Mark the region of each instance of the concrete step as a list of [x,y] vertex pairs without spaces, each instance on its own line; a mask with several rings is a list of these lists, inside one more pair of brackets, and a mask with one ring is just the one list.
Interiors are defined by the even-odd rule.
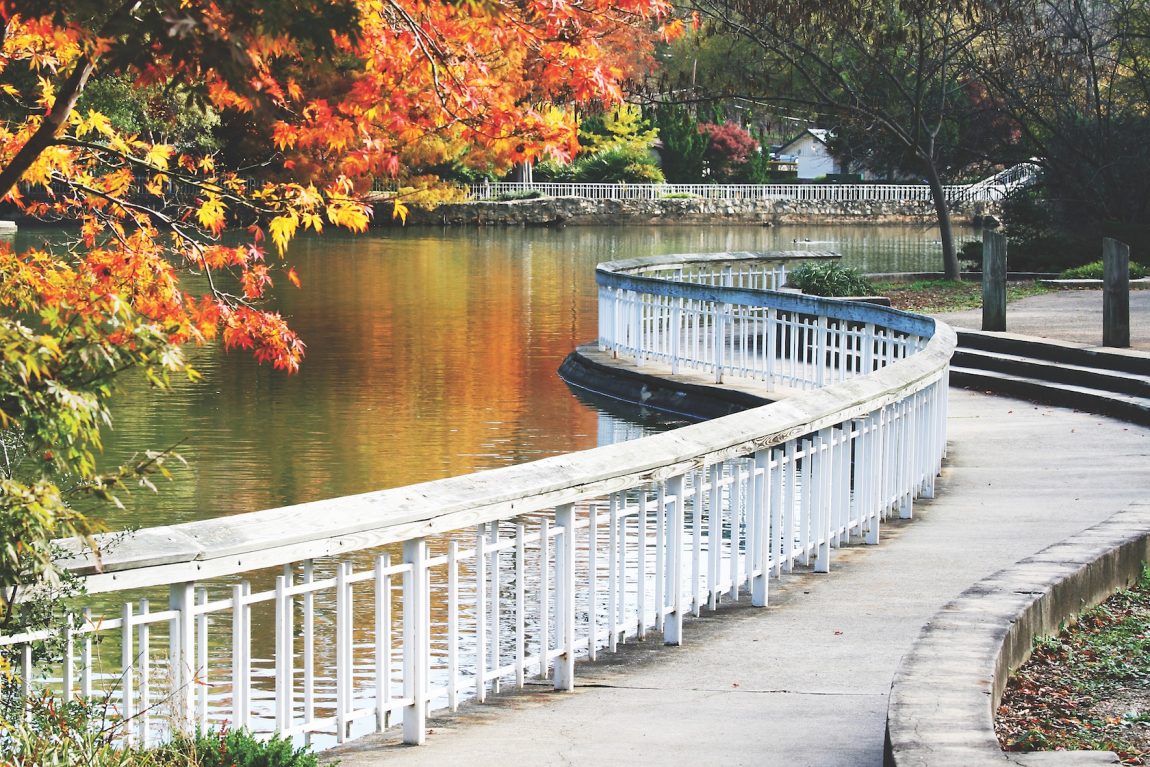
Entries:
[[[1150,400],[1150,376],[1113,370],[1108,368],[1052,361],[1015,353],[970,349],[960,346],[954,356],[952,364],[958,367],[1007,374],[1020,377],[1076,386],[1138,397]],[[1095,358],[1094,362],[1105,362]]]
[[961,329],[957,332],[960,349],[976,350],[1023,357],[1068,365],[1125,373],[1141,376],[1150,376],[1150,355],[1127,350],[1096,347],[1085,347],[1075,344],[1007,333],[996,333]]
[[950,368],[951,385],[977,390],[993,392],[1103,415],[1150,427],[1150,398],[1108,391],[1091,387],[1058,382],[997,371],[989,371],[955,364]]

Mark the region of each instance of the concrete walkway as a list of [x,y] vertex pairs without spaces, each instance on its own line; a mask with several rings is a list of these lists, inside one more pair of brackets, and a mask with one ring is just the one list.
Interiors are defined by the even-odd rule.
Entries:
[[[1028,297],[1008,304],[1006,314],[1007,332],[1043,337],[1093,346],[1101,345],[1103,323],[1102,316],[1103,298],[1101,289],[1065,290]],[[1150,290],[1132,290],[1130,294],[1131,318],[1131,349],[1150,351]],[[955,328],[980,329],[982,320],[982,312],[981,308],[936,315]]]
[[735,606],[687,623],[683,647],[665,648],[655,642],[633,645],[599,663],[578,668],[574,693],[553,693],[545,686],[432,721],[427,746],[403,747],[394,736],[361,740],[336,753],[344,767],[384,765],[590,765],[609,764],[880,766],[889,685],[900,661],[932,614],[973,582],[1092,525],[1144,497],[1150,482],[1150,430],[1093,415],[952,389],[948,457],[935,500],[917,503],[915,520],[886,526],[880,547],[856,546],[836,551],[829,575],[797,574],[772,583],[771,604],[766,610]]

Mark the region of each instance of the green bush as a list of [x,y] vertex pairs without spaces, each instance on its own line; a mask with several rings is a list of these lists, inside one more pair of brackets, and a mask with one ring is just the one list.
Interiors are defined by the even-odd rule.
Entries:
[[572,183],[663,183],[665,179],[653,156],[645,148],[623,145],[616,145],[597,151],[587,152],[580,155],[570,164],[563,165],[550,161],[540,162],[533,170],[535,180]]
[[[200,732],[193,736],[180,736],[158,751],[162,758],[158,765],[193,765],[197,767],[318,767],[318,757],[306,748],[295,748],[289,739],[274,736],[268,740],[258,739],[243,729]],[[193,761],[184,761],[190,757]]]
[[581,155],[571,165],[572,181],[584,183],[663,183],[664,177],[653,158],[647,150],[623,146],[617,146],[598,152]]
[[168,744],[154,748],[129,747],[123,744],[128,721],[106,719],[114,707],[105,699],[60,701],[50,695],[41,694],[33,698],[26,711],[18,716],[0,721],[0,765],[7,767],[70,767],[75,764],[90,767],[317,767],[319,758],[305,747],[296,749],[290,740],[276,736],[264,741],[245,730],[210,730],[192,735],[178,735]]
[[790,272],[786,286],[800,289],[807,294],[826,297],[861,296],[874,294],[873,286],[860,272],[833,261],[821,263],[805,263]]
[[[1064,270],[1059,276],[1064,279],[1104,279],[1103,261],[1099,260],[1084,265]],[[1139,279],[1145,277],[1148,269],[1140,264],[1131,261],[1129,267],[1130,279]]]
[[14,716],[5,716],[0,722],[0,763],[6,767],[62,767],[81,764],[93,767],[163,767],[152,754],[120,745],[119,740],[123,733],[122,727],[114,726],[107,728],[101,725],[102,706],[78,700],[63,703],[48,695],[35,695],[26,709],[22,706]]
[[523,190],[498,194],[495,199],[496,201],[503,202],[536,199],[542,198],[544,195],[539,190]]
[[572,164],[558,162],[552,159],[544,159],[539,161],[533,166],[532,173],[534,180],[541,182],[571,182],[575,180],[573,176]]

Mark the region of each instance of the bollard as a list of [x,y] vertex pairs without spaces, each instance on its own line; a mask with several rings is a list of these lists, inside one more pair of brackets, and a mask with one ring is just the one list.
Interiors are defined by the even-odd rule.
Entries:
[[1103,297],[1103,345],[1110,347],[1128,348],[1130,344],[1129,287],[1129,247],[1120,241],[1109,238],[1103,238],[1103,270],[1104,274]]
[[982,331],[1006,331],[1006,285],[1007,263],[1007,245],[1005,236],[988,230],[983,231],[982,307],[983,311]]

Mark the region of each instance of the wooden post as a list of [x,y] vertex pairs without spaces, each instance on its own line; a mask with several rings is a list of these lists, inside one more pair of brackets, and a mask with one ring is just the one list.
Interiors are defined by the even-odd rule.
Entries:
[[982,305],[983,311],[982,331],[1006,331],[1006,298],[1007,248],[1006,239],[1003,235],[984,229],[983,238]]
[[1103,291],[1103,346],[1126,348],[1130,346],[1129,287],[1129,246],[1112,238],[1104,238],[1103,245],[1104,286]]

